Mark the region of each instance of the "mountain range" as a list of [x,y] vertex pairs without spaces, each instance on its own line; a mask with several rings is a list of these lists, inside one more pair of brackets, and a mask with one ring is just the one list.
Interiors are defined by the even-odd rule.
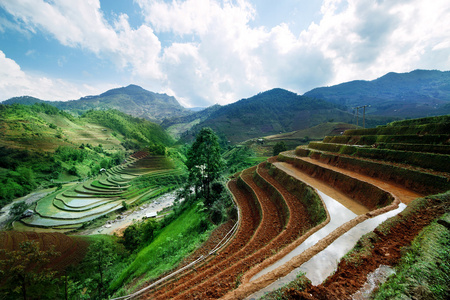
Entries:
[[424,70],[417,70],[407,73],[389,73],[377,79],[370,81],[358,80],[344,83],[329,87],[316,88],[304,94],[306,96],[326,100],[339,105],[344,106],[349,110],[355,107],[360,106],[367,105],[366,113],[370,115],[394,116],[404,118],[411,118],[446,114],[450,113],[450,71]]
[[20,97],[16,97],[6,100],[1,104],[10,104],[14,103],[27,104],[39,103],[43,102],[55,106],[60,109],[80,114],[89,110],[101,110],[116,109],[132,116],[144,118],[157,123],[160,123],[162,119],[183,116],[192,113],[190,110],[185,108],[179,104],[175,97],[148,91],[136,85],[129,85],[129,86],[109,90],[99,95],[83,97],[77,100],[65,101],[45,101],[35,98],[26,96]]
[[3,104],[19,103],[30,104],[37,102],[44,102],[73,113],[81,114],[89,110],[102,110],[115,109],[136,117],[142,117],[160,124],[175,137],[187,143],[191,140],[201,127],[208,126],[214,129],[223,141],[235,143],[256,137],[293,131],[308,128],[327,121],[343,122],[356,124],[357,120],[354,108],[360,106],[366,106],[366,127],[372,127],[397,119],[450,114],[450,71],[417,70],[407,73],[389,73],[377,79],[370,81],[357,80],[332,86],[313,89],[302,96],[279,88],[261,93],[225,106],[216,105],[197,112],[184,108],[174,97],[148,91],[135,85],[113,89],[96,96],[90,96],[70,101],[46,101],[26,96],[7,99]]

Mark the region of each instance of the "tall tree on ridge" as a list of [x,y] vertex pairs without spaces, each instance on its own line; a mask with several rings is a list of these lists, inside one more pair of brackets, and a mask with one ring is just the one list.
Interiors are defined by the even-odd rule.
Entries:
[[205,199],[205,205],[210,206],[213,201],[210,191],[212,182],[216,179],[218,179],[225,166],[220,154],[220,148],[217,136],[211,128],[206,127],[201,129],[187,155],[187,160],[186,165],[189,172],[189,181],[194,185],[197,195],[201,191]]

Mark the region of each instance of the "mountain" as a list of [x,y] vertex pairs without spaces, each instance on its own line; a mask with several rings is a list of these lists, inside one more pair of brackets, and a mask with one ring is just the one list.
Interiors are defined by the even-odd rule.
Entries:
[[42,100],[34,97],[28,96],[22,96],[18,97],[14,97],[4,101],[0,104],[7,104],[7,105],[16,103],[19,104],[28,105],[32,105],[36,103],[47,103],[51,101],[48,101]]
[[160,125],[168,131],[170,135],[174,137],[175,139],[179,139],[183,133],[189,130],[194,126],[204,121],[213,113],[220,109],[220,105],[217,104],[212,106],[191,114],[186,116],[182,116],[178,117],[165,119]]
[[158,123],[167,118],[187,115],[193,112],[180,105],[174,97],[163,94],[156,93],[148,91],[136,85],[128,85],[130,86],[109,90],[99,95],[83,97],[77,100],[67,101],[44,101],[36,98],[24,96],[25,97],[17,97],[6,100],[2,104],[10,104],[14,103],[27,104],[32,104],[38,102],[44,102],[63,110],[69,111],[81,114],[86,111],[91,110],[102,110],[115,109],[127,114],[137,117],[145,118]]
[[15,104],[8,105],[0,104],[0,147],[19,149],[27,149],[31,151],[53,151],[60,146],[78,147],[82,144],[103,145],[104,149],[113,150],[124,150],[130,145],[134,145],[136,149],[153,144],[171,145],[174,141],[160,125],[141,118],[133,117],[116,110],[99,111],[91,110],[79,117],[75,117],[68,113],[46,103],[36,103],[32,105]]
[[[187,142],[191,141],[202,127],[211,127],[223,141],[233,143],[238,143],[252,138],[293,131],[311,127],[327,121],[356,123],[353,115],[340,109],[338,105],[322,100],[298,95],[289,91],[277,88],[269,91],[264,92],[247,99],[243,99],[234,103],[219,108],[206,119],[193,127],[182,135],[181,142]],[[386,123],[386,120],[376,120],[367,118],[365,124],[374,126],[378,124]]]
[[365,110],[368,115],[372,114],[386,116],[396,116],[404,118],[450,114],[450,71],[424,70],[416,70],[408,73],[394,73],[392,72],[372,81],[367,81],[357,80],[329,87],[316,88],[304,94],[304,96],[327,100],[338,105],[345,106],[351,111],[353,107],[365,105],[371,105]]
[[101,111],[97,110],[90,110],[78,118],[70,114],[46,103],[36,103],[32,105],[15,104],[8,105],[0,104],[0,208],[12,199],[23,196],[39,186],[44,187],[54,186],[54,182],[66,182],[97,174],[100,168],[107,168],[120,163],[125,157],[126,150],[138,150],[153,144],[168,146],[172,145],[174,141],[161,126],[144,119],[130,116],[116,110]]

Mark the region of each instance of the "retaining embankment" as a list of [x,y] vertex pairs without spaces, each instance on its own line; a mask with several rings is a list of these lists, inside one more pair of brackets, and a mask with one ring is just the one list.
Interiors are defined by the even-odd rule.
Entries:
[[278,160],[288,162],[307,174],[323,181],[338,190],[349,196],[354,200],[371,210],[372,210],[389,205],[394,200],[391,194],[369,183],[336,171],[322,167],[304,160],[294,155],[290,155],[286,152],[279,154]]
[[429,195],[441,193],[450,189],[450,182],[447,177],[435,174],[427,173],[410,168],[406,168],[393,164],[389,164],[378,161],[373,161],[346,156],[328,153],[323,153],[304,148],[299,147],[295,150],[295,154],[301,157],[310,157],[324,163],[337,167],[352,171],[385,181],[395,183],[420,194]]

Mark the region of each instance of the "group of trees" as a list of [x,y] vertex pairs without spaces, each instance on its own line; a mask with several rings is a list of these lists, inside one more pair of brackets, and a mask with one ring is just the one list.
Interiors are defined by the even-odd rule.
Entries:
[[140,222],[136,222],[129,226],[125,229],[122,242],[126,249],[132,252],[141,247],[148,244],[152,241],[154,236],[154,232],[159,228],[157,222],[153,219],[147,219]]
[[114,265],[125,257],[125,252],[120,250],[120,246],[109,239],[100,239],[92,241],[82,262],[58,271],[50,267],[53,260],[58,260],[61,254],[51,247],[47,249],[41,249],[40,243],[33,241],[25,241],[19,244],[19,249],[13,250],[0,249],[0,299],[12,299],[106,299],[107,282],[114,276]]
[[189,194],[190,186],[194,187],[195,194],[192,196],[198,199],[202,199],[204,207],[208,213],[211,221],[217,223],[221,222],[227,213],[227,210],[231,204],[230,197],[226,192],[225,183],[226,180],[222,177],[226,165],[221,155],[221,150],[218,137],[211,128],[206,127],[201,129],[191,147],[188,151],[186,165],[189,173],[187,190],[186,194]]
[[[39,244],[33,241],[25,241],[20,244],[20,249],[12,251],[7,251],[4,249],[0,249],[0,276],[0,294],[3,299],[16,299],[19,297],[26,300],[29,295],[33,293],[33,298],[40,298],[46,295],[45,299],[50,299],[54,296],[51,284],[55,279],[56,272],[44,267],[49,263],[51,258],[54,258],[60,254],[52,249],[44,251],[39,250]],[[45,284],[47,289],[41,289]]]

